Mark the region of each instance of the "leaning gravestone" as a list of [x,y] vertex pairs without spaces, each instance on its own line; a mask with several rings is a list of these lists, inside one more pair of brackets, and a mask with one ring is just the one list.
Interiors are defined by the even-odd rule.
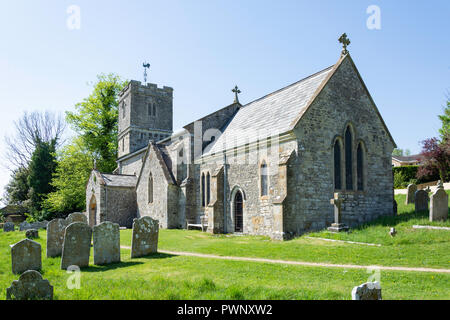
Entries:
[[69,214],[67,218],[66,219],[67,225],[68,225],[74,222],[81,222],[86,224],[88,223],[87,218],[84,214],[80,213],[76,212],[78,213],[73,213]]
[[444,189],[441,181],[439,181],[438,187],[436,191],[432,194],[430,203],[430,221],[448,220],[448,196]]
[[47,229],[47,252],[46,254],[47,258],[61,256],[64,239],[64,233],[67,226],[67,222],[63,219],[54,219],[48,224]]
[[379,282],[369,282],[353,288],[352,293],[352,300],[382,300],[381,289]]
[[12,272],[16,274],[20,274],[28,270],[40,270],[42,266],[41,259],[41,244],[29,239],[25,239],[11,246],[11,254],[12,268]]
[[26,236],[26,238],[31,239],[35,239],[39,237],[39,235],[38,230],[34,229],[30,229],[28,230],[27,230],[25,234]]
[[14,280],[9,288],[6,289],[6,300],[53,300],[53,286],[51,286],[48,280],[44,280],[39,272],[32,270],[30,270],[23,273],[19,278],[19,280]]
[[417,185],[413,184],[409,184],[411,185],[408,185],[407,190],[406,200],[406,204],[413,204],[414,202],[415,197],[415,193],[417,190]]
[[426,211],[428,210],[428,206],[429,198],[428,193],[424,190],[419,190],[415,192],[415,201],[414,199],[415,207],[415,212],[419,212]]
[[131,258],[135,258],[148,255],[151,253],[157,252],[158,239],[159,229],[159,224],[158,220],[155,220],[150,217],[146,216],[134,220],[133,224],[132,239],[132,243]]
[[89,266],[90,247],[91,247],[92,230],[87,224],[80,222],[74,222],[69,225],[65,230],[64,240],[62,252],[61,269],[66,269],[72,265],[78,266],[80,268]]
[[6,232],[11,232],[15,230],[15,226],[14,223],[10,222],[6,222],[3,226],[3,231]]
[[93,238],[94,264],[97,265],[110,264],[108,263],[120,262],[120,232],[119,225],[115,223],[109,222],[104,222],[99,225],[93,227]]

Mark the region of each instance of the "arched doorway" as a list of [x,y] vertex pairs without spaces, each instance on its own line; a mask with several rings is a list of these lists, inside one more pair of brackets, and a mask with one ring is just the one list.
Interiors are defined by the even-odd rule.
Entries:
[[235,232],[243,232],[243,197],[241,192],[237,191],[234,198],[234,218]]
[[93,195],[90,201],[89,208],[89,225],[92,227],[96,225],[96,221],[97,205],[95,196]]

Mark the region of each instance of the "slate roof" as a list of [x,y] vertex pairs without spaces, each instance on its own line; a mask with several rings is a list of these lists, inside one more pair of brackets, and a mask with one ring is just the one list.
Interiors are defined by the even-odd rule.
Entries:
[[240,146],[250,143],[272,136],[288,132],[291,128],[292,123],[305,109],[317,90],[333,69],[332,66],[321,71],[295,83],[256,100],[240,108],[238,112],[227,126],[219,138],[205,149],[204,155],[208,155],[232,148],[236,146]]
[[101,173],[101,175],[106,186],[117,187],[135,187],[137,182],[137,177],[133,175],[121,175],[107,174]]
[[424,156],[421,154],[416,154],[418,155],[404,156],[392,156],[392,158],[398,161],[403,162],[415,162],[424,160]]

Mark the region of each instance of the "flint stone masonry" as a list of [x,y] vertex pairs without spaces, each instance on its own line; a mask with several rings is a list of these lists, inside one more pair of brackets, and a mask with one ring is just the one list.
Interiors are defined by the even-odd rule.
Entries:
[[28,231],[27,229],[25,236],[26,234],[26,238],[31,239],[35,239],[39,237],[39,233],[37,229],[29,229]]
[[415,204],[415,210],[416,212],[427,211],[428,209],[429,198],[428,193],[424,190],[419,190],[415,192],[414,202]]
[[415,192],[417,191],[417,185],[413,184],[409,184],[407,187],[407,193],[406,200],[405,205],[412,204],[414,203],[415,196]]
[[20,274],[28,270],[40,270],[42,266],[41,257],[41,244],[29,239],[25,239],[11,246],[11,250],[12,272],[16,274]]
[[369,283],[365,283],[359,286],[353,288],[352,293],[352,300],[382,300],[381,289],[379,282],[371,282]]
[[18,280],[14,280],[9,288],[6,289],[6,300],[53,300],[53,286],[51,286],[48,280],[44,280],[39,272],[32,270],[28,270],[21,275]]
[[61,269],[66,269],[72,265],[78,266],[80,268],[89,266],[89,260],[91,244],[92,233],[92,229],[86,224],[81,222],[74,222],[69,225],[65,230],[64,240],[62,254],[61,265]]
[[7,223],[4,223],[3,227],[3,231],[6,232],[11,232],[15,230],[15,226],[14,223],[10,222],[5,222]]
[[114,223],[108,222],[104,222],[99,225],[93,227],[94,265],[102,265],[111,263],[120,262],[120,232],[119,225]]
[[159,225],[158,221],[153,219],[149,217],[142,217],[134,220],[133,224],[132,241],[131,258],[135,258],[145,256],[157,252],[158,239],[159,231]]
[[432,194],[430,203],[430,213],[429,217],[430,221],[438,221],[447,220],[448,218],[448,196],[444,189],[439,188]]
[[67,221],[63,219],[54,219],[48,224],[47,229],[47,249],[46,254],[47,258],[61,256],[63,246],[65,229],[68,225]]

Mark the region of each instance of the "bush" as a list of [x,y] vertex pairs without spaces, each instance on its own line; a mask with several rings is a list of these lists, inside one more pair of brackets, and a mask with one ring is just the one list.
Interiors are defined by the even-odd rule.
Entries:
[[394,188],[397,189],[402,188],[406,188],[410,184],[417,184],[440,180],[439,179],[439,175],[434,175],[427,177],[417,178],[417,173],[420,166],[401,166],[399,167],[393,167],[394,184]]

